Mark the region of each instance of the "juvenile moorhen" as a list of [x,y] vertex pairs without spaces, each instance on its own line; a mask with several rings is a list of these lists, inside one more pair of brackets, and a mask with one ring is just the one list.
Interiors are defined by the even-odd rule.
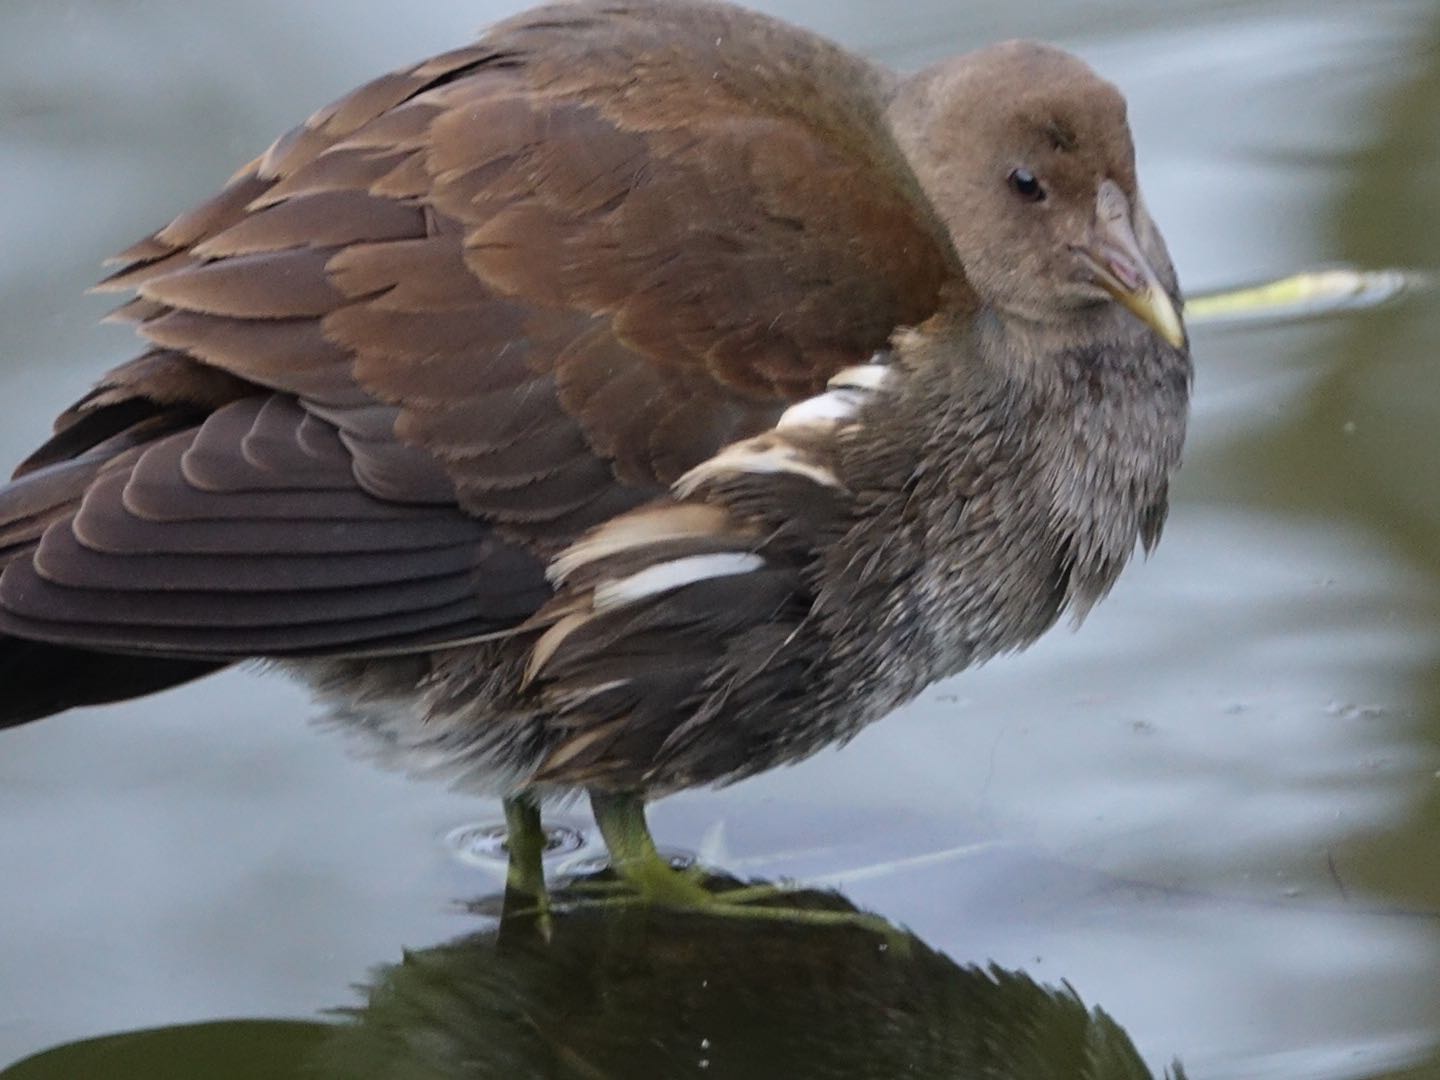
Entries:
[[538,803],[547,794],[587,789],[618,870],[651,899],[701,904],[705,890],[657,859],[642,814],[646,796],[745,777],[843,741],[941,677],[1032,641],[1066,612],[1078,617],[1107,592],[1136,546],[1158,541],[1184,433],[1191,368],[1172,263],[1139,194],[1124,99],[1075,57],[1034,42],[1002,43],[900,78],[814,35],[740,8],[696,0],[597,0],[535,9],[494,27],[479,42],[363,86],[280,139],[213,198],[123,253],[102,288],[139,294],[118,310],[148,344],[73,406],[0,494],[0,724],[154,691],[249,657],[269,658],[310,680],[346,720],[380,736],[407,766],[508,797],[516,885],[541,894]]

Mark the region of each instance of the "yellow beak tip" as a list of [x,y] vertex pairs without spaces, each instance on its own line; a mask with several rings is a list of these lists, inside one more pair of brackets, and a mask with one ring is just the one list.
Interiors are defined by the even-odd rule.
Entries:
[[1182,318],[1175,304],[1167,293],[1156,284],[1151,287],[1119,297],[1122,304],[1147,325],[1163,340],[1176,349],[1183,349],[1188,345],[1188,339]]

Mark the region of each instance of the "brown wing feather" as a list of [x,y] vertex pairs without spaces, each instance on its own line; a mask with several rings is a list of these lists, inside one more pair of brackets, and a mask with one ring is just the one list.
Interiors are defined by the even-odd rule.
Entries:
[[[374,81],[312,117],[237,175],[220,194],[127,251],[103,289],[137,288],[140,298],[121,312],[153,346],[61,417],[55,438],[23,467],[41,470],[149,419],[166,438],[91,492],[75,521],[54,521],[34,560],[17,559],[0,589],[10,631],[52,640],[208,655],[345,648],[382,641],[415,645],[523,618],[545,593],[529,584],[491,606],[458,596],[462,578],[484,599],[487,574],[533,566],[590,527],[649,498],[723,445],[770,425],[786,402],[820,390],[830,374],[884,346],[895,327],[921,321],[963,283],[947,238],[884,125],[885,75],[817,38],[734,8],[675,2],[582,4],[537,10],[499,26],[478,44]],[[476,533],[433,550],[474,556],[464,574],[440,559],[427,594],[407,568],[425,558],[386,529],[412,511]],[[398,547],[356,549],[345,566],[317,573],[308,610],[295,597],[328,525],[338,519]],[[177,560],[176,589],[121,589],[123,571],[144,547]],[[285,589],[261,590],[262,568],[285,565]],[[175,428],[213,412],[210,421],[182,435]],[[218,585],[195,590],[213,564]],[[389,623],[376,604],[396,604]]]
[[[504,629],[527,616],[549,594],[540,560],[451,505],[422,507],[379,500],[358,489],[350,455],[336,432],[316,433],[314,420],[295,400],[273,396],[242,399],[217,411],[198,428],[177,432],[94,465],[83,458],[38,471],[8,490],[6,508],[32,549],[11,561],[0,578],[0,628],[6,634],[68,644],[196,657],[297,654],[316,650],[398,648]],[[76,510],[76,477],[93,470]]]

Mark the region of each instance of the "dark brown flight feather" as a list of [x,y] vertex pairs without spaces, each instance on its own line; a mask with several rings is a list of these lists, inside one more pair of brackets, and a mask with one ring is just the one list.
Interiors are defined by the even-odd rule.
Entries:
[[[475,44],[363,86],[280,139],[213,198],[121,254],[101,289],[138,294],[116,312],[149,346],[70,408],[0,496],[0,672],[0,722],[151,691],[251,655],[288,660],[359,722],[480,783],[666,788],[744,775],[846,736],[937,677],[1034,638],[1067,607],[1081,610],[1104,593],[1140,537],[1153,543],[1183,431],[1189,369],[1168,255],[1139,198],[1121,98],[1076,59],[1038,45],[1003,45],[902,80],[810,34],[738,8],[693,0],[591,1],[532,10],[495,27]],[[1050,185],[1044,214],[1017,200],[1005,177],[1023,164]]]

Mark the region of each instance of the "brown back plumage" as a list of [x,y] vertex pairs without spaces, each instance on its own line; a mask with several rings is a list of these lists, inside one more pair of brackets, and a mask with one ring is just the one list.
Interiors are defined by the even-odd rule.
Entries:
[[[966,291],[944,229],[903,160],[884,121],[885,74],[811,35],[727,6],[682,2],[572,5],[538,9],[498,26],[477,44],[370,83],[313,116],[239,173],[219,195],[123,253],[102,288],[139,293],[117,311],[151,346],[60,417],[55,436],[16,472],[23,482],[0,492],[0,629],[38,641],[195,660],[166,672],[187,677],[238,656],[418,649],[513,627],[548,597],[543,561],[589,527],[646,500],[729,441],[769,426],[785,403],[818,391],[832,373],[884,346],[895,327],[919,322]],[[0,637],[0,662],[20,644]]]

